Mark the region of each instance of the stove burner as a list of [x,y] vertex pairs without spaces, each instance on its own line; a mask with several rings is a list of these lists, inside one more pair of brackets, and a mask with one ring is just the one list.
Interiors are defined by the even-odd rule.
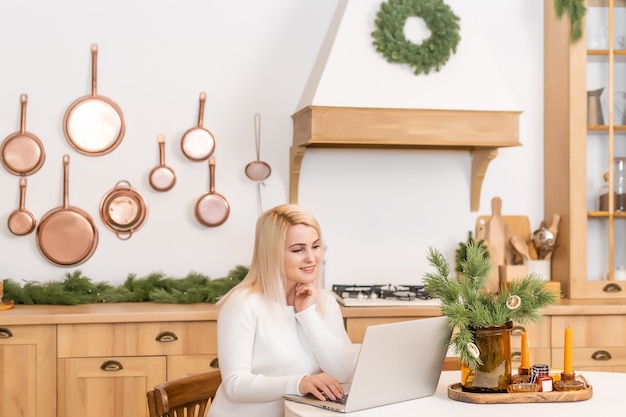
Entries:
[[384,285],[333,285],[332,290],[343,299],[353,298],[362,299],[389,299],[405,301],[411,301],[417,298],[426,300],[431,298],[422,285],[399,285],[388,284]]

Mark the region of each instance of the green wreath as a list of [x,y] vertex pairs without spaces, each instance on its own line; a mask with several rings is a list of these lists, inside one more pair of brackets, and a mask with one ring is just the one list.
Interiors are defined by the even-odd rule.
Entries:
[[[448,61],[452,53],[456,53],[456,48],[460,40],[459,29],[459,17],[441,0],[389,0],[381,4],[375,21],[376,29],[372,34],[377,52],[381,53],[390,63],[402,63],[407,64],[414,68],[414,75],[427,74],[433,69],[437,71]],[[414,16],[419,17],[423,19],[431,33],[430,37],[419,44],[412,43],[404,36],[404,27],[407,19]]]

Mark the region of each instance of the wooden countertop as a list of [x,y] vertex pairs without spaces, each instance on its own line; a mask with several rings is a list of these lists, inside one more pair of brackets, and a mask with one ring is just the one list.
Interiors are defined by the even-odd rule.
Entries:
[[[140,303],[85,304],[74,306],[40,305],[16,305],[13,309],[0,311],[0,326],[13,325],[104,323],[151,322],[172,321],[204,321],[217,319],[218,308],[213,304],[206,303],[194,304],[166,304],[145,302]],[[626,300],[610,299],[582,300],[562,299],[558,304],[542,310],[544,315],[626,315]],[[344,318],[377,317],[428,317],[440,315],[439,306],[427,305],[423,306],[375,306],[341,307]]]
[[[626,315],[626,300],[614,299],[589,299],[585,300],[579,299],[561,299],[560,302],[541,311],[545,315]],[[413,316],[417,317],[424,316],[436,316],[440,315],[440,310],[439,306],[432,306],[375,306],[341,307],[344,318],[375,317],[388,317]]]
[[216,320],[218,309],[214,304],[205,303],[193,304],[167,304],[147,302],[140,303],[122,303],[84,304],[73,306],[43,305],[16,305],[13,309],[0,311],[0,325],[51,324],[111,323],[178,321],[195,321]]

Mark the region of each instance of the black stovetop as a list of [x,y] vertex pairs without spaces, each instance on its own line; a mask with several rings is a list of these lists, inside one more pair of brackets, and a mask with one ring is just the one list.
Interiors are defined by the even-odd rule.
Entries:
[[344,299],[352,298],[365,299],[389,299],[406,301],[410,301],[416,298],[426,300],[431,298],[424,288],[424,285],[405,285],[386,284],[382,285],[333,285],[332,290],[340,297]]

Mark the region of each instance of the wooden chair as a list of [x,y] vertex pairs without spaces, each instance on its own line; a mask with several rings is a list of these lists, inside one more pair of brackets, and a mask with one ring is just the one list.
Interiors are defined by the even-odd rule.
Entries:
[[150,417],[204,417],[207,409],[210,403],[213,399],[221,382],[221,374],[219,370],[215,370],[200,374],[184,377],[156,385],[153,390],[147,392],[147,398],[149,413]]

